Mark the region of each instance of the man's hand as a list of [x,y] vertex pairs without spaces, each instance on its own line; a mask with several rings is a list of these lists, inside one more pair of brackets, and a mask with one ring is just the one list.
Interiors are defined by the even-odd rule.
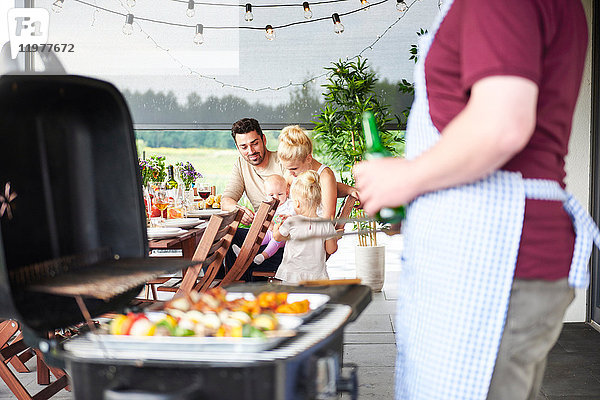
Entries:
[[360,192],[360,201],[368,215],[374,215],[380,210],[385,207],[395,207],[407,203],[411,200],[418,194],[411,186],[411,168],[410,161],[399,158],[384,158],[356,164],[353,171],[356,180],[357,187]]
[[244,225],[251,225],[253,221],[254,217],[254,212],[247,208],[247,207],[240,206],[238,207],[244,211],[244,215],[242,216],[241,223]]

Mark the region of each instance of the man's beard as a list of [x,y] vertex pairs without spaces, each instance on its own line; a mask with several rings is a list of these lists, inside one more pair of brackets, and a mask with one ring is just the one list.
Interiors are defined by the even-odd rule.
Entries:
[[[261,152],[257,152],[247,156],[246,159],[251,165],[258,165],[262,163],[264,159],[264,154],[259,153]],[[252,159],[253,157],[254,159],[254,160]]]

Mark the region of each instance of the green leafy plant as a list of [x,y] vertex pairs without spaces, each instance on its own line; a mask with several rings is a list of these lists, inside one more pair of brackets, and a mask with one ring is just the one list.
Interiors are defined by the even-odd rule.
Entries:
[[142,170],[142,174],[143,180],[147,183],[159,183],[165,181],[166,175],[165,156],[158,156],[154,155],[145,160],[145,165],[146,171]]
[[391,121],[387,105],[383,104],[374,88],[377,79],[375,73],[370,70],[366,60],[359,57],[354,61],[341,61],[332,63],[332,66],[325,68],[329,73],[323,94],[326,102],[324,106],[316,117],[314,130],[315,152],[317,156],[340,174],[341,180],[345,183],[353,185],[354,181],[351,172],[352,167],[362,159],[365,148],[365,143],[362,125],[362,112],[369,110],[374,113],[383,144],[390,152],[396,153],[393,143],[404,140],[397,135],[387,130],[386,125]]
[[[400,93],[406,94],[414,96],[415,89],[414,84],[410,82],[403,78],[398,84],[398,89]],[[407,106],[402,112],[402,116],[396,116],[399,126],[405,126],[409,116],[411,108]],[[418,58],[418,45],[412,44],[409,51],[410,55],[409,60],[413,60],[417,64]],[[427,33],[428,31],[421,28],[420,30],[416,32],[417,36],[419,37]]]

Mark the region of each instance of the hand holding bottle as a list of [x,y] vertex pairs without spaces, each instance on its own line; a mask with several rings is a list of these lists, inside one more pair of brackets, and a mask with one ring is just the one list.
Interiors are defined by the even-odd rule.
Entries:
[[[379,176],[389,177],[391,175],[398,175],[396,171],[392,169],[385,169],[385,167],[375,168],[373,164],[387,164],[400,159],[393,158],[391,153],[387,150],[381,142],[377,128],[375,117],[369,110],[363,114],[363,126],[365,137],[366,149],[363,155],[366,160],[371,160],[371,163],[361,163],[356,166],[354,170],[358,188],[361,195],[361,200],[367,213],[375,216],[378,221],[392,224],[401,222],[405,217],[405,211],[404,206],[397,204],[404,204],[391,199],[383,202],[377,202],[378,194],[387,189],[387,185],[368,185],[367,180],[371,182],[375,181]],[[366,169],[369,173],[364,173]],[[378,198],[383,199],[383,196]]]

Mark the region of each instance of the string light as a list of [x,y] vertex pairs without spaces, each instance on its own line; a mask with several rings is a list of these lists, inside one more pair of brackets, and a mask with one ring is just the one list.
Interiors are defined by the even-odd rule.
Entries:
[[[161,20],[136,16],[135,21],[142,21],[178,27],[195,28],[195,24],[192,25],[188,24],[172,22]],[[305,19],[280,25],[273,25],[273,29],[279,29],[309,23],[314,23],[327,20],[331,17],[321,17],[308,20]],[[204,26],[204,29],[217,29],[222,30],[226,29],[235,30],[264,30],[264,28],[253,26],[241,26],[236,24],[232,26]],[[72,0],[72,1],[100,10],[117,15],[126,16],[127,14],[119,12],[82,0]],[[344,16],[359,12],[366,8],[363,7],[338,14],[338,16]],[[372,7],[381,5],[392,0],[380,0],[373,3],[370,3],[368,7]],[[241,6],[251,11],[253,6],[249,3]],[[203,4],[199,2],[195,2],[195,4]],[[319,4],[318,2],[314,2],[311,4]],[[190,0],[185,0],[186,4]],[[338,1],[347,1],[345,0],[335,0]],[[261,5],[257,5],[256,7],[261,7]],[[262,5],[265,6],[272,6],[270,5]],[[329,2],[330,1],[326,1],[322,3]]]
[[406,11],[408,7],[404,0],[397,0],[396,9],[400,12],[404,12]]
[[334,31],[336,34],[340,34],[344,32],[344,27],[341,23],[341,21],[338,13],[334,13],[333,15],[332,13],[332,18],[334,25]]
[[[220,80],[215,77],[204,75],[190,68],[174,57],[172,52],[168,49],[161,46],[148,34],[140,27],[145,36],[154,43],[155,47],[163,51],[175,62],[179,65],[181,69],[186,69],[190,75],[194,75],[199,78],[211,80],[225,88],[237,89],[255,92],[270,91],[278,91],[293,87],[304,87],[309,84],[317,82],[317,80],[331,74],[327,71],[307,79],[303,82],[295,83],[291,81],[287,84],[276,87],[264,87],[252,89],[241,85],[231,84]],[[347,57],[347,60],[359,58],[368,50],[372,50],[374,45],[378,43],[392,28],[402,20],[406,13],[402,13],[397,19],[380,34],[377,35],[375,40],[369,45],[362,49],[359,53],[352,57]],[[112,10],[81,0],[73,0],[73,1],[93,8],[97,11],[101,10],[105,12],[125,16],[128,21],[131,15],[131,28],[133,33],[133,15],[131,14],[125,14]],[[193,27],[197,29],[199,25],[203,28],[202,24],[194,25],[177,24],[164,21],[150,19],[146,18],[137,17],[134,19],[151,22],[183,27]],[[310,23],[328,19],[330,17],[324,17],[307,21],[296,22],[280,26],[279,28],[286,27],[306,23]],[[237,26],[235,27],[207,27],[211,29],[265,29],[263,28]],[[332,1],[313,2],[312,4],[331,3],[348,0],[330,0]],[[256,5],[256,7],[271,7],[288,6],[286,5]],[[413,0],[407,7],[407,12],[417,1],[420,2],[423,0]],[[362,10],[362,8],[341,14],[342,16],[351,14]],[[375,6],[386,2],[389,0],[383,0],[370,5]],[[171,1],[183,2],[187,3],[189,0],[173,0]],[[217,3],[209,3],[213,6]],[[279,26],[274,26],[275,30]],[[203,4],[198,1],[197,4]]]
[[204,30],[203,24],[197,24],[196,27],[196,33],[194,37],[193,42],[198,45],[202,44],[204,41],[203,32],[203,28]]
[[443,1],[442,0],[438,0],[438,8],[441,9],[443,5]]
[[252,7],[253,6],[249,3],[248,2],[245,6],[246,11],[245,16],[245,20],[249,22],[253,20]]
[[63,10],[64,0],[55,0],[52,6],[52,11],[56,13],[60,13]]
[[195,5],[194,0],[189,0],[188,5],[187,12],[186,10],[186,15],[190,18],[194,17],[195,13]]
[[127,0],[127,3],[129,7],[134,7],[136,4],[136,0]]
[[266,25],[265,32],[266,30],[265,34],[266,38],[271,41],[275,39],[275,32],[272,26],[273,25]]
[[[195,1],[195,4],[198,4],[208,6],[231,7],[245,7],[245,4],[241,4],[223,3],[211,1],[206,2],[200,1]],[[254,4],[253,7],[256,8],[272,8],[293,7],[297,7],[298,3],[286,3],[282,4]],[[356,0],[322,0],[312,2],[313,5],[330,4],[352,1]],[[176,2],[181,2],[187,4],[188,0],[170,0]]]
[[311,12],[309,4],[306,0],[304,3],[303,1],[304,17],[306,19],[311,19],[313,15],[312,10]]
[[133,32],[133,25],[134,15],[132,14],[127,14],[126,19],[126,21],[122,29],[122,30],[125,35],[131,35]]

